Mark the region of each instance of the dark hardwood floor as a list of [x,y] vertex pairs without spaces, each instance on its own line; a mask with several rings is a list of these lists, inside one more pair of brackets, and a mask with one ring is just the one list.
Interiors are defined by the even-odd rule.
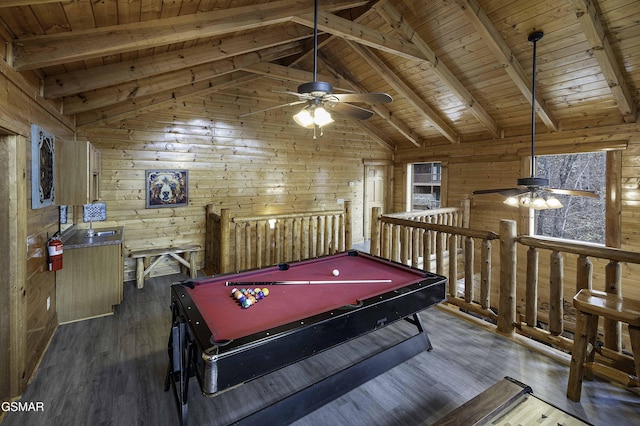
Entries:
[[[434,350],[423,353],[394,368],[295,422],[295,426],[320,425],[418,425],[431,423],[508,375],[530,386],[537,397],[597,425],[640,424],[640,397],[632,392],[598,380],[585,383],[581,403],[571,402],[564,396],[569,367],[548,357],[481,328],[440,309],[432,308],[422,313]],[[171,393],[163,391],[167,359],[166,345],[170,324],[169,285],[187,278],[181,274],[150,279],[142,290],[137,290],[133,282],[125,283],[124,302],[116,308],[115,315],[59,326],[35,377],[20,401],[44,402],[44,412],[8,412],[2,426],[58,425],[178,425],[177,411]],[[394,324],[384,329],[228,391],[214,398],[201,396],[196,379],[190,381],[189,425],[209,425],[230,423],[293,390],[308,385],[309,381],[362,357],[374,347],[391,342],[411,330],[407,324]]]

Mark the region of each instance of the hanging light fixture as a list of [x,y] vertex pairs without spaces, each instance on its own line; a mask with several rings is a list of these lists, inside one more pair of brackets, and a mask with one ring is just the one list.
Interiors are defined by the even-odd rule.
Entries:
[[[320,99],[317,97],[308,103],[303,109],[293,116],[294,121],[302,127],[314,130],[313,138],[316,139],[316,129],[320,128],[320,135],[322,135],[322,127],[334,121],[329,112],[323,107]],[[313,71],[314,81],[301,86],[305,86],[312,95],[321,96],[322,94],[331,92],[331,86],[327,83],[317,81],[317,61],[318,39],[318,0],[314,1],[313,56]]]
[[503,203],[515,207],[520,206],[537,210],[559,209],[563,207],[562,203],[555,197],[550,195],[545,199],[540,192],[539,188],[549,185],[549,179],[543,178],[535,177],[535,171],[536,167],[535,158],[535,125],[536,72],[536,43],[543,37],[544,33],[540,31],[536,31],[529,35],[528,40],[533,43],[533,69],[531,98],[531,164],[530,177],[518,179],[518,184],[527,187],[530,191],[517,196],[508,197]]
[[293,116],[294,121],[299,125],[305,128],[312,128],[316,127],[322,128],[322,126],[332,123],[334,121],[328,111],[323,107],[319,105],[307,105],[299,112]]
[[521,206],[526,208],[530,208],[536,210],[541,210],[558,209],[563,207],[562,203],[555,196],[549,196],[545,199],[543,196],[536,192],[527,192],[529,193],[514,197],[508,197],[504,202],[504,204],[515,207]]

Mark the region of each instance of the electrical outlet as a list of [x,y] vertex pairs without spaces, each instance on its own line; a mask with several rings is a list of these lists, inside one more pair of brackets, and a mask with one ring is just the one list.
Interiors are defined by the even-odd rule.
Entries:
[[50,310],[51,304],[51,297],[49,297],[51,296],[47,297],[46,303],[46,307],[47,311]]

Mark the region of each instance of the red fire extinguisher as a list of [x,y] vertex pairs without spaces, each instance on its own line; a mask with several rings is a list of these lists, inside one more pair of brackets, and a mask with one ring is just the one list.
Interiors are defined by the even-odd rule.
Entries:
[[55,271],[63,269],[63,244],[59,236],[54,235],[48,242],[49,266],[49,271]]

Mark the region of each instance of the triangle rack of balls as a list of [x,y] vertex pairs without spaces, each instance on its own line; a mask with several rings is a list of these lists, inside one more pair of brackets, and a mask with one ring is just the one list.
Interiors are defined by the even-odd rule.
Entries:
[[231,297],[238,302],[240,306],[246,309],[269,295],[269,288],[241,289],[233,288],[231,291]]

